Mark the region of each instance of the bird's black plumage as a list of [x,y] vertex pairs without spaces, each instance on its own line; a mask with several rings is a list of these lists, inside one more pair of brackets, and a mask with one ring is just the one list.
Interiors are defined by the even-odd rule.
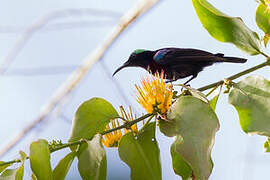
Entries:
[[164,72],[165,76],[169,81],[173,81],[190,76],[192,77],[184,84],[189,82],[197,76],[199,72],[203,70],[203,68],[211,65],[215,63],[225,62],[236,63],[245,63],[247,60],[243,58],[233,57],[227,57],[220,53],[216,54],[211,53],[206,51],[196,49],[174,48],[163,48],[155,51],[145,50],[136,50],[132,53],[127,61],[113,73],[114,76],[117,72],[126,67],[141,67],[152,73],[159,72]]

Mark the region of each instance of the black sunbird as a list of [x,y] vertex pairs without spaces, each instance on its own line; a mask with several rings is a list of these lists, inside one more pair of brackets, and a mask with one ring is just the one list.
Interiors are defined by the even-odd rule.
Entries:
[[139,49],[134,51],[126,62],[114,72],[113,76],[122,69],[126,67],[140,67],[145,69],[149,72],[155,73],[157,72],[161,73],[163,71],[166,79],[170,82],[191,76],[191,78],[183,84],[186,84],[193,79],[197,77],[198,73],[202,71],[206,67],[211,65],[215,63],[225,62],[232,63],[246,63],[247,59],[235,57],[228,57],[223,54],[219,53],[215,54],[205,51],[196,49],[186,48],[163,48],[154,51]]

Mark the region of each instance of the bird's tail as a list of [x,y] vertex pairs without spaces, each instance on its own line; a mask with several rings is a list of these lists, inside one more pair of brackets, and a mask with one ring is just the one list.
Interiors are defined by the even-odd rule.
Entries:
[[247,59],[235,57],[228,57],[224,56],[224,54],[219,53],[214,55],[217,57],[221,57],[219,58],[225,59],[221,62],[225,62],[238,63],[244,63],[248,60]]

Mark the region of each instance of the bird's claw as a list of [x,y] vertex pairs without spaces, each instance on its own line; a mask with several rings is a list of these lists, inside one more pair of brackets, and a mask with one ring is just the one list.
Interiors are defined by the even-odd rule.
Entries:
[[166,80],[165,83],[171,83],[175,81],[176,80]]

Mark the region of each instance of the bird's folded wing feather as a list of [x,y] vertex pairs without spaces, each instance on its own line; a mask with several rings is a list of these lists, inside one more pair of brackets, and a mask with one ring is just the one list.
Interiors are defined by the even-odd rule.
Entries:
[[166,65],[183,64],[187,63],[206,62],[222,62],[226,61],[226,59],[221,57],[217,57],[212,55],[213,56],[190,56],[174,57],[168,57],[164,58],[156,63],[159,63],[157,64]]
[[166,48],[157,51],[154,56],[154,61],[159,64],[165,65],[170,64],[175,64],[183,62],[203,62],[207,61],[217,62],[221,62],[225,60],[224,58],[217,56],[215,56],[214,54],[204,51],[195,49],[191,49],[171,48]]

